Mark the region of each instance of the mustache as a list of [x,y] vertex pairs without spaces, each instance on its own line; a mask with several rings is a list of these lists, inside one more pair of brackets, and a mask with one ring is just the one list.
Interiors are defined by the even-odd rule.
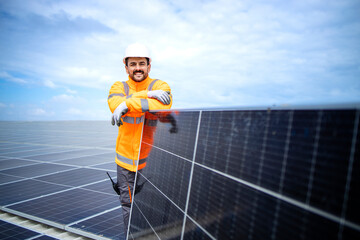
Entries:
[[138,71],[134,71],[133,74],[140,73],[144,74],[144,71],[140,70],[136,70]]

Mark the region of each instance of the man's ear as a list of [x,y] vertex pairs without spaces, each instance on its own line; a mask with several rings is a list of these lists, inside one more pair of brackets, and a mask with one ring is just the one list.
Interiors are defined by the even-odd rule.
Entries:
[[127,66],[125,65],[126,72],[129,76],[129,71]]
[[151,68],[151,64],[149,62],[148,69],[148,74],[150,72]]

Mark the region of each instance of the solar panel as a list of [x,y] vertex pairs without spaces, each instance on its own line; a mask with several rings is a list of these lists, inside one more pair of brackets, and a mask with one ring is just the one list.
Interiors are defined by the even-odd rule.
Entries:
[[135,195],[131,214],[129,238],[134,239],[156,237],[164,239],[360,239],[360,211],[357,205],[360,201],[359,131],[359,107],[333,107],[327,106],[322,108],[266,109],[181,111],[176,114],[171,114],[177,125],[178,133],[170,133],[171,123],[158,120],[153,142],[145,135],[142,142],[142,147],[152,147],[146,166],[139,174],[140,180],[146,182],[141,192]]
[[[0,184],[9,183],[20,180],[23,178],[8,175],[4,174],[1,174],[0,172]],[[0,164],[1,166],[1,162]]]
[[1,170],[8,169],[16,167],[20,167],[24,166],[37,164],[37,162],[35,161],[28,161],[19,159],[7,158],[3,160],[1,160]]
[[12,149],[2,150],[3,153],[2,154],[3,156],[16,157],[26,157],[34,155],[37,155],[45,153],[54,152],[58,152],[63,151],[62,149],[54,147],[47,147],[33,146],[30,146],[19,149],[17,147],[16,149]]
[[[16,122],[0,122],[1,133],[0,138],[0,200],[1,210],[86,236],[98,239],[110,239],[114,236],[124,240],[121,208],[118,197],[113,190],[106,174],[107,170],[114,176],[116,165],[114,161],[114,145],[117,133],[109,122],[103,122],[88,122],[87,127],[82,127],[84,123],[58,122],[29,122],[24,125]],[[39,236],[33,239],[46,239],[47,236]],[[95,131],[89,132],[91,125]]]
[[34,216],[40,219],[45,219],[50,221],[53,226],[57,226],[57,224],[66,225],[102,212],[119,206],[119,202],[112,195],[81,189],[73,189],[71,190],[65,191],[32,200],[9,206],[6,208],[19,212]]
[[[359,124],[359,107],[340,107],[281,109],[210,110],[188,110],[172,112],[152,112],[159,118],[146,121],[141,149],[151,149],[146,166],[139,174],[138,182],[142,187],[133,198],[129,239],[144,239],[152,237],[164,239],[360,239],[360,213],[357,206],[360,201]],[[121,205],[105,172],[116,178],[116,165],[114,161],[114,151],[117,129],[105,122],[29,122],[25,124],[17,122],[0,122],[0,205],[2,210],[88,237],[96,239],[124,239]],[[46,236],[35,236],[39,239]]]
[[4,240],[25,239],[38,236],[38,235],[41,235],[38,233],[25,228],[20,227],[16,225],[0,220],[0,239]]
[[106,179],[106,176],[104,176],[104,171],[92,169],[78,168],[76,169],[72,169],[68,171],[62,171],[62,172],[49,175],[37,178],[35,179],[37,180],[46,182],[53,183],[60,185],[64,185],[69,186],[76,187],[100,181]]
[[1,194],[0,201],[1,206],[4,206],[18,202],[21,202],[30,199],[60,191],[61,191],[67,188],[64,186],[43,182],[38,181],[30,179],[19,181],[11,183],[5,184],[0,185],[0,192],[5,194]]
[[71,149],[71,150],[54,153],[48,153],[26,157],[27,156],[18,156],[25,159],[36,160],[55,161],[65,160],[68,159],[82,157],[86,156],[90,157],[93,155],[103,153],[109,153],[110,151],[111,150],[91,149],[80,149],[82,150],[75,149]]
[[114,168],[114,159],[113,161],[114,156],[114,152],[112,151],[108,153],[104,153],[95,155],[79,157],[63,160],[57,161],[57,163],[62,164],[67,164],[71,165],[82,166],[86,167],[95,165],[102,164],[105,162],[113,163],[112,164],[112,171]]
[[[10,175],[14,176],[25,177],[31,178],[39,176],[46,175],[62,171],[73,169],[74,167],[56,164],[45,163],[29,164],[25,163],[20,166],[13,168],[8,169],[1,171],[1,173]],[[28,161],[29,163],[33,163],[33,161]]]
[[[120,208],[107,212],[101,215],[90,218],[72,225],[69,227],[76,229],[79,234],[81,231],[90,232],[96,235],[105,237],[111,239],[125,239],[123,220],[122,215],[121,208]],[[114,223],[123,223],[119,225]]]
[[106,163],[94,165],[92,167],[97,169],[109,171],[113,171],[115,167],[114,168],[114,163],[113,161],[109,163]]

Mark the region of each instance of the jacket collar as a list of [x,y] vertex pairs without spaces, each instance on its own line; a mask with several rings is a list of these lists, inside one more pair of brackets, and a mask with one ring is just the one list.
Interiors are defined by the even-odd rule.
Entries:
[[128,79],[130,79],[126,82],[129,84],[130,88],[135,89],[137,91],[146,90],[146,89],[150,83],[152,79],[148,76],[147,78],[140,82],[137,82],[132,79],[129,76]]

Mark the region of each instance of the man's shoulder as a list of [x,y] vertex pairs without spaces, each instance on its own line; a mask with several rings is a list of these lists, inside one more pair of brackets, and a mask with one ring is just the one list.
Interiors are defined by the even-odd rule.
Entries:
[[115,85],[121,85],[121,87],[124,83],[128,83],[129,80],[124,80],[122,81],[117,81],[112,84]]
[[117,81],[113,83],[111,87],[111,89],[123,89],[124,87],[124,83],[127,81]]
[[166,82],[160,79],[154,78],[155,79],[151,79],[150,84],[155,84],[153,85],[157,84],[155,85],[168,84]]
[[125,81],[115,81],[113,84],[113,85],[118,84],[122,84],[123,82],[127,82]]
[[154,79],[150,82],[149,87],[149,91],[151,87],[152,90],[169,90],[170,87],[169,86],[165,81],[158,79]]

